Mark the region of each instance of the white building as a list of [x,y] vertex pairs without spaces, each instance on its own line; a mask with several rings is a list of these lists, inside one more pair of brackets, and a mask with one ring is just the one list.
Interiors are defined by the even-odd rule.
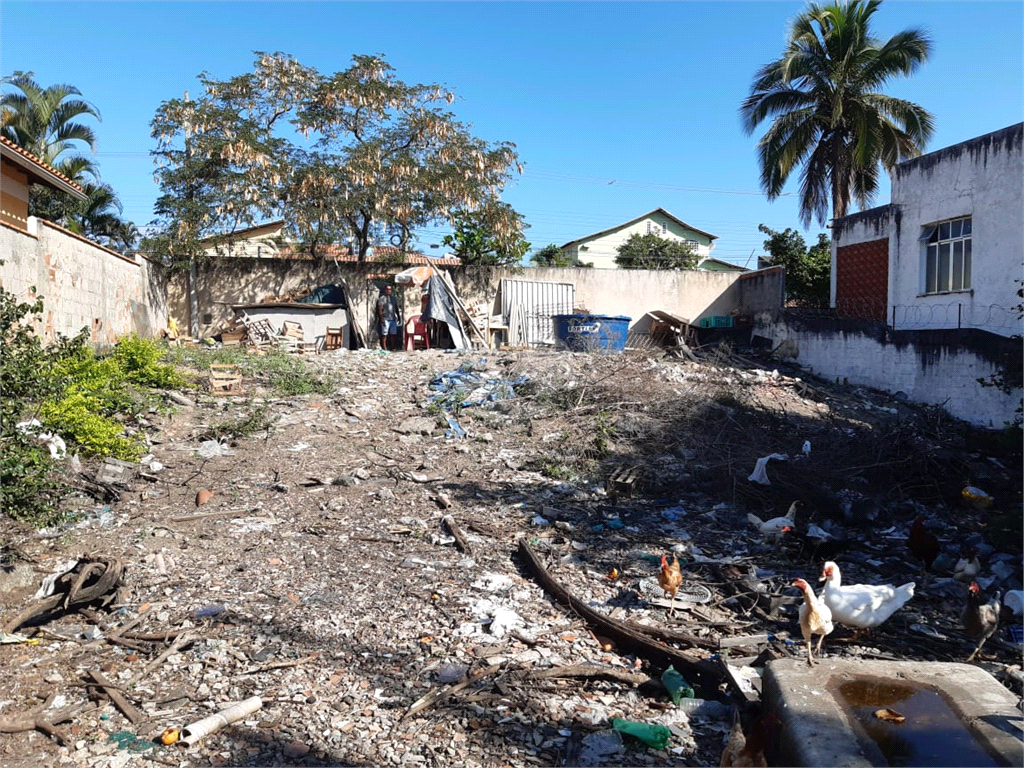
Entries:
[[832,303],[841,315],[883,320],[894,330],[973,328],[1004,336],[1021,335],[1017,290],[1021,287],[1024,254],[1024,122],[897,164],[893,175],[890,204],[834,220],[832,258]]
[[573,240],[561,246],[562,251],[573,259],[574,264],[592,264],[594,268],[618,269],[615,259],[618,255],[618,248],[634,235],[646,235],[653,234],[664,239],[690,243],[694,248],[699,261],[710,256],[717,236],[696,228],[684,222],[662,208],[657,208],[649,212],[607,229]]

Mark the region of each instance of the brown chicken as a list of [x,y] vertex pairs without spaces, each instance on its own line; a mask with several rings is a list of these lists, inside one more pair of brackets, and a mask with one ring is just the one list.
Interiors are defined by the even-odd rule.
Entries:
[[668,564],[666,554],[661,557],[661,563],[657,578],[659,585],[671,599],[671,603],[669,615],[674,615],[674,601],[678,590],[682,582],[682,576],[678,560],[674,554],[672,564]]
[[925,528],[923,516],[917,516],[912,524],[906,541],[908,548],[912,554],[923,562],[926,572],[930,570],[941,549],[941,545],[939,539]]
[[809,666],[814,664],[812,652],[812,639],[815,634],[819,636],[816,650],[820,656],[822,643],[825,636],[831,633],[834,628],[831,610],[820,598],[816,596],[809,584],[803,578],[797,578],[792,582],[792,586],[796,586],[803,592],[805,601],[799,611],[799,622],[804,640],[807,648],[807,661]]
[[[746,706],[745,717],[741,718],[740,707],[734,708],[733,723],[719,765],[728,768],[766,768],[768,764],[764,751],[768,745],[770,731],[779,724],[773,713],[764,714],[759,703],[750,702]],[[747,720],[747,728],[743,727],[742,719]]]
[[978,644],[968,658],[966,662],[971,662],[980,651],[987,639],[995,632],[999,625],[1001,604],[999,592],[986,602],[977,583],[972,581],[968,587],[967,603],[962,613],[961,617],[965,633],[971,640],[978,640]]

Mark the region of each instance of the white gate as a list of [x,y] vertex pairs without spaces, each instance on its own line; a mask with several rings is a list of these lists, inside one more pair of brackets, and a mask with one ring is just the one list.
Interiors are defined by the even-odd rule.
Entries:
[[502,279],[499,288],[503,321],[508,327],[508,344],[512,346],[537,346],[555,343],[553,324],[551,319],[553,315],[573,313],[575,288],[574,284],[506,279]]

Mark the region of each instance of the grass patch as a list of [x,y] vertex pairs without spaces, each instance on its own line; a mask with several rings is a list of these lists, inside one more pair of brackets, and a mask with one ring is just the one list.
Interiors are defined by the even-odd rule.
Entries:
[[271,414],[269,405],[261,404],[241,417],[228,420],[212,426],[200,436],[200,440],[233,440],[249,437],[262,432],[270,433],[279,417]]
[[207,385],[210,364],[237,364],[244,378],[252,379],[278,396],[294,396],[308,394],[330,394],[337,388],[336,377],[328,373],[318,371],[298,356],[275,350],[259,355],[246,354],[244,347],[236,345],[218,348],[170,347],[163,354],[163,361],[188,371],[189,386],[194,389],[204,389]]

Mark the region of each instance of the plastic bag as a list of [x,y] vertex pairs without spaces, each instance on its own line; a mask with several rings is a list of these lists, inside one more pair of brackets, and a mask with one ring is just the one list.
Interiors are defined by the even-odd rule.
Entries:
[[788,460],[788,455],[784,454],[773,453],[767,456],[757,459],[754,471],[748,478],[749,481],[766,485],[770,484],[766,471],[767,464],[770,460],[774,459],[782,461]]

